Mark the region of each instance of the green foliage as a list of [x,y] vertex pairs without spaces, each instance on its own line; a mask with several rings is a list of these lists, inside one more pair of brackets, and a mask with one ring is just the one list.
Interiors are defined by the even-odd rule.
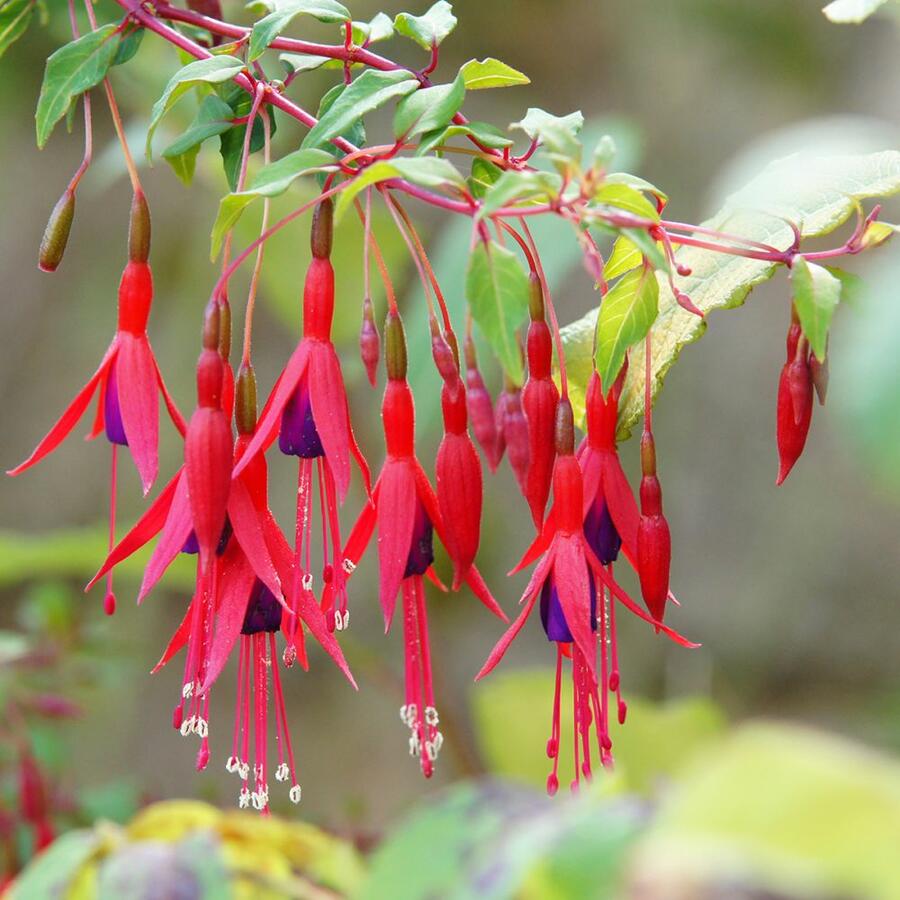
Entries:
[[529,84],[530,80],[526,75],[495,58],[488,57],[483,60],[471,59],[461,67],[460,72],[467,90],[476,90]]
[[[788,222],[797,222],[804,237],[822,236],[838,227],[856,210],[859,200],[889,196],[900,191],[900,151],[887,151],[873,154],[819,158],[793,157],[774,163],[728,201],[720,213],[703,225],[737,234],[783,249],[792,246],[794,236]],[[772,262],[684,247],[675,253],[678,262],[691,268],[692,275],[679,280],[679,286],[703,312],[740,306],[754,286],[769,279],[778,267]],[[652,327],[652,389],[654,397],[682,348],[702,335],[707,323],[678,306],[665,275],[659,272],[659,313]],[[577,387],[586,384],[590,369],[597,313],[593,312],[562,329],[575,411],[583,413],[583,400]],[[620,437],[624,439],[643,411],[643,366],[629,368],[620,405]]]
[[302,147],[322,147],[334,138],[344,133],[366,114],[382,106],[389,101],[409,94],[418,87],[418,80],[407,70],[381,71],[368,69],[349,85],[342,89],[315,125],[308,133],[302,143]]
[[66,114],[73,101],[84,92],[102,81],[113,62],[119,49],[120,35],[115,25],[109,24],[88,33],[58,49],[48,58],[35,116],[37,143],[41,148],[45,145],[55,126]]
[[368,23],[356,21],[352,22],[352,40],[358,45],[375,43],[391,38],[394,33],[393,20],[383,12],[378,12]]
[[[478,122],[469,122],[464,125],[453,124],[442,128],[438,128],[422,136],[415,155],[426,155],[439,148],[451,138],[461,136],[471,136],[484,146],[494,149],[499,149],[511,146],[514,142],[504,135],[503,132],[488,123]],[[477,156],[473,161],[473,171],[477,163],[494,167],[493,164]]]
[[523,377],[522,353],[516,333],[527,317],[529,289],[528,279],[514,253],[494,242],[479,242],[472,251],[466,277],[466,296],[473,318],[509,376],[517,384],[521,384]]
[[420,89],[401,100],[396,109],[393,126],[396,139],[406,140],[424,132],[429,132],[447,125],[460,108],[465,98],[465,84],[461,75],[451,83]]
[[25,33],[32,20],[35,8],[41,5],[35,0],[5,0],[0,6],[0,58],[7,49]]
[[252,62],[262,55],[271,43],[290,23],[297,15],[309,15],[325,23],[345,22],[350,20],[350,13],[343,5],[333,0],[292,0],[286,3],[277,5],[276,9],[253,25],[248,52],[248,60]]
[[801,258],[796,261],[792,268],[791,278],[793,289],[793,301],[799,317],[802,330],[817,358],[822,362],[825,358],[828,333],[833,314],[840,300],[841,290],[841,281],[824,267],[807,261]]
[[599,310],[596,340],[596,366],[605,390],[611,387],[623,365],[628,350],[646,336],[657,315],[658,309],[659,285],[654,271],[648,267],[642,266],[625,274],[605,296]]
[[429,50],[439,45],[453,31],[458,21],[453,14],[451,4],[443,0],[438,1],[425,14],[418,16],[403,12],[396,15],[394,21],[394,28],[396,32],[413,40],[425,49]]
[[525,200],[532,202],[545,202],[558,196],[562,185],[561,177],[551,172],[519,170],[509,170],[502,173],[484,192],[482,205],[477,214],[478,219],[491,215],[504,207]]
[[146,153],[148,160],[152,159],[152,136],[162,118],[186,92],[201,84],[220,84],[227,82],[244,69],[244,61],[228,55],[219,55],[189,63],[172,76],[161,95],[152,108],[146,142]]
[[385,160],[374,163],[368,167],[359,175],[339,194],[335,209],[335,221],[340,222],[353,200],[361,191],[377,183],[397,178],[403,178],[421,186],[430,188],[451,187],[461,189],[465,186],[462,177],[453,165],[445,160],[432,157],[423,157],[409,158],[398,157],[389,161]]
[[226,235],[234,226],[243,212],[252,202],[261,197],[273,197],[284,193],[295,180],[301,176],[331,170],[333,157],[325,151],[309,148],[295,151],[261,169],[244,191],[228,193],[220,202],[218,212],[212,229],[210,254],[211,260],[216,260]]
[[358,898],[364,900],[389,897],[393,900],[424,900],[433,896],[451,900],[503,900],[510,897],[552,897],[558,900],[588,900],[612,896],[624,866],[625,852],[640,830],[641,820],[636,808],[621,804],[607,804],[590,797],[558,802],[501,784],[463,785],[445,793],[440,800],[421,805],[373,856],[371,872]]
[[234,112],[229,104],[214,93],[204,98],[194,120],[182,134],[164,150],[162,155],[185,184],[191,183],[195,169],[197,156],[201,146],[208,138],[222,134],[233,127]]

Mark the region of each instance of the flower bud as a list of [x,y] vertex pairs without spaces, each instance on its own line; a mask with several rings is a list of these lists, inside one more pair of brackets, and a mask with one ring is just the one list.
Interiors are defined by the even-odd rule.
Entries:
[[803,451],[811,422],[812,410],[812,381],[808,367],[803,367],[806,372],[805,393],[802,384],[803,379],[802,372],[792,371],[797,361],[784,364],[779,381],[777,400],[776,433],[779,458],[779,470],[776,485],[782,484]]
[[543,290],[541,282],[536,272],[532,271],[529,275],[529,313],[532,322],[543,322],[545,316]]
[[528,427],[522,408],[521,389],[509,383],[497,398],[496,415],[498,437],[497,444],[497,461],[502,458],[504,451],[508,449],[509,461],[523,495],[526,493],[527,475],[529,464],[529,442]]
[[405,381],[407,373],[407,351],[404,328],[398,312],[389,310],[384,327],[385,341],[385,361],[388,378],[394,380]]
[[249,362],[242,365],[237,378],[235,396],[236,400],[235,409],[235,417],[238,434],[243,435],[252,435],[255,429],[257,420],[257,382],[253,366]]
[[365,297],[363,305],[363,315],[359,338],[360,356],[366,371],[367,376],[371,386],[375,387],[377,379],[377,368],[380,355],[380,338],[374,321],[373,308],[371,298]]
[[318,203],[313,213],[310,239],[313,258],[324,260],[329,258],[332,250],[333,236],[333,204],[331,198],[325,198]]
[[210,300],[205,309],[202,333],[202,345],[204,349],[216,351],[218,353],[221,331],[221,316],[219,306],[216,300]]
[[473,434],[484,454],[491,472],[495,472],[499,462],[497,425],[492,400],[477,365],[474,345],[471,338],[467,338],[465,346],[466,368],[466,396],[468,416],[471,422]]
[[[522,392],[522,407],[527,425],[529,448],[529,458],[525,493],[536,529],[540,529],[549,495],[556,452],[555,439],[555,425],[559,400],[559,393],[549,374],[545,377],[536,379],[529,376]],[[532,327],[542,326],[546,329],[545,323],[533,323]]]
[[55,205],[48,220],[40,246],[38,267],[45,272],[54,272],[62,260],[70,233],[75,210],[75,193],[68,187]]
[[436,367],[444,382],[455,392],[460,384],[458,362],[449,344],[441,333],[436,320],[432,319],[431,323],[432,345],[432,354]]
[[141,190],[136,190],[133,196],[130,214],[128,244],[130,261],[144,263],[148,261],[150,249],[151,231],[151,223],[149,209],[145,196]]

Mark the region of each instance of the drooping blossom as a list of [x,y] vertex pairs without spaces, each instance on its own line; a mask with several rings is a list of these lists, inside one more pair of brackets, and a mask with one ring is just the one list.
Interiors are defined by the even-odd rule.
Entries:
[[[397,596],[401,593],[405,652],[405,701],[399,714],[410,731],[410,754],[419,758],[423,775],[430,777],[443,740],[434,696],[423,577],[439,582],[432,569],[434,533],[448,547],[447,529],[435,494],[415,454],[414,402],[406,377],[407,366],[405,338],[399,314],[390,312],[385,327],[385,356],[388,379],[382,405],[382,417],[388,455],[372,492],[347,541],[343,554],[343,569],[353,572],[378,527],[379,595],[387,632],[393,622]],[[505,615],[492,597],[476,566],[470,565],[463,580],[490,611],[506,622]],[[328,609],[333,585],[327,583],[323,606]]]
[[506,451],[517,483],[523,496],[527,496],[527,479],[530,453],[528,427],[522,405],[522,390],[507,378],[497,400],[495,409],[497,437],[497,448],[496,457],[499,463]]
[[[811,366],[811,355],[808,342],[803,335],[796,311],[792,309],[792,318],[786,341],[786,360],[780,375],[777,399],[777,442],[779,457],[779,469],[776,485],[782,484],[803,452],[810,427],[813,407],[813,370]],[[824,400],[826,378],[822,379],[821,366],[817,365],[819,399]]]
[[265,451],[278,436],[280,452],[299,457],[295,541],[296,578],[302,591],[313,597],[312,550],[313,509],[312,504],[314,484],[318,485],[322,527],[323,581],[333,586],[334,607],[326,610],[330,627],[341,629],[348,627],[346,571],[336,563],[342,547],[337,503],[343,502],[349,486],[351,454],[357,460],[368,492],[370,485],[368,467],[356,443],[351,426],[348,405],[340,363],[330,337],[334,310],[334,271],[330,261],[332,237],[332,203],[327,197],[316,207],[311,234],[312,258],[306,277],[303,301],[303,336],[283,370],[261,414],[256,431],[235,470],[238,475],[258,454]]
[[[586,538],[583,526],[584,503],[582,473],[574,453],[574,423],[569,399],[563,397],[558,404],[555,431],[557,457],[553,477],[554,508],[545,528],[525,557],[533,557],[535,545],[543,548],[520,602],[525,604],[523,610],[493,650],[475,680],[479,680],[493,670],[521,630],[539,599],[541,620],[547,639],[556,644],[556,682],[551,732],[546,751],[553,762],[547,785],[548,794],[558,791],[558,767],[560,747],[560,702],[563,659],[571,659],[575,732],[573,747],[575,778],[571,788],[576,789],[582,777],[591,778],[593,750],[591,732],[593,728],[597,757],[603,765],[610,764],[612,743],[609,728],[609,692],[617,694],[619,722],[625,721],[626,707],[620,696],[614,613],[616,601],[682,645],[692,646],[688,641],[644,612],[627,594],[600,561]],[[598,639],[601,652],[599,668],[597,664]]]
[[559,392],[551,376],[552,360],[552,337],[544,316],[544,303],[541,283],[536,273],[532,272],[530,278],[530,321],[526,341],[526,354],[528,374],[522,393],[522,407],[527,425],[529,454],[525,488],[525,494],[536,529],[541,530],[550,489],[555,456],[554,423]]
[[[85,412],[95,394],[98,399],[90,440],[104,433],[112,448],[111,470],[110,537],[114,538],[115,526],[118,446],[126,446],[139,473],[145,495],[151,489],[158,472],[159,395],[161,394],[173,423],[180,434],[185,435],[186,424],[165,385],[146,333],[153,295],[152,273],[147,261],[149,252],[149,213],[142,193],[134,196],[129,244],[130,258],[123,273],[118,290],[118,325],[116,333],[96,371],[27,459],[6,474],[15,476],[30,468],[56,449],[68,436]],[[105,601],[106,611],[111,614],[116,606],[110,574]]]
[[467,410],[473,433],[483,453],[491,472],[496,471],[500,458],[499,438],[496,418],[491,397],[478,367],[475,346],[472,337],[468,335],[465,342],[466,380],[466,394]]

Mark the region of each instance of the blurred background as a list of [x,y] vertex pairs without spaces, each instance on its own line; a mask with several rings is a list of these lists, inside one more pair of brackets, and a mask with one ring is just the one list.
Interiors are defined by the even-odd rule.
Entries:
[[[785,485],[776,491],[775,395],[790,307],[784,273],[754,292],[744,308],[711,315],[707,337],[687,348],[667,380],[654,422],[674,553],[672,583],[683,605],[671,613],[671,624],[704,646],[691,652],[668,644],[634,621],[622,621],[620,650],[624,696],[669,703],[701,694],[733,721],[766,715],[820,725],[896,753],[900,748],[900,379],[895,337],[900,326],[896,245],[849,264],[873,286],[864,303],[839,309],[831,342],[831,391],[827,407],[816,409],[807,452]],[[699,222],[767,162],[800,148],[863,151],[900,147],[900,34],[888,18],[854,28],[830,25],[815,0],[732,3],[721,0],[525,0],[507,5],[457,0],[459,26],[441,51],[441,71],[452,75],[468,57],[496,56],[530,76],[532,85],[470,95],[466,114],[500,124],[520,119],[529,105],[562,114],[581,108],[589,135],[616,134],[622,165],[669,192],[671,219]],[[235,678],[227,671],[213,695],[212,762],[204,774],[193,771],[194,745],[169,727],[181,669],[148,674],[182,615],[191,587],[190,564],[180,568],[137,610],[135,567],[118,577],[119,611],[109,620],[102,613],[102,591],[79,593],[103,556],[110,450],[72,437],[53,457],[0,490],[0,629],[30,633],[48,653],[77,637],[77,646],[50,679],[78,699],[82,715],[37,729],[36,751],[55,766],[59,789],[114,817],[146,799],[195,796],[232,804],[238,786],[226,772]],[[0,60],[0,160],[0,257],[3,421],[0,454],[4,469],[23,459],[94,369],[115,327],[115,290],[123,263],[130,194],[104,103],[95,101],[96,163],[83,182],[67,258],[54,276],[36,270],[37,247],[49,212],[81,158],[82,116],[37,153],[31,128],[45,57],[68,37],[64,11],[52,2],[50,24],[35,28]],[[521,722],[512,703],[472,705],[472,678],[502,630],[468,593],[429,597],[439,707],[447,741],[433,781],[423,784],[397,713],[402,700],[402,647],[399,634],[383,637],[371,554],[351,585],[351,625],[344,646],[363,689],[353,694],[322,653],[313,653],[310,673],[291,671],[285,681],[307,817],[333,828],[377,835],[417,798],[484,769],[486,755],[502,756],[505,741],[539,774],[550,722],[549,682],[537,676]],[[153,216],[152,265],[157,289],[149,336],[181,410],[191,410],[201,311],[218,270],[208,259],[208,234],[225,182],[214,141],[203,147],[194,186],[186,189],[161,158],[142,173]],[[261,387],[266,392],[297,339],[307,228],[301,222],[272,240],[264,271],[253,350]],[[383,456],[377,409],[381,397],[366,384],[355,348],[362,288],[359,234],[349,219],[336,250],[338,325],[355,428],[374,470]],[[503,608],[512,611],[525,579],[505,577],[532,536],[526,509],[506,464],[487,480],[480,566]],[[173,50],[148,35],[133,63],[112,73],[135,153],[140,156],[150,107],[178,62]],[[597,299],[579,264],[551,229],[540,235],[563,322],[579,317]],[[467,230],[411,205],[447,295],[460,298]],[[439,433],[437,382],[424,363],[415,370],[420,456],[431,474]],[[424,305],[406,250],[383,218],[375,222],[408,310]],[[504,661],[503,669],[550,666],[552,652],[533,622]],[[294,468],[272,454],[272,503],[283,524],[292,521]],[[123,466],[119,522],[131,524],[143,506],[131,463]],[[290,91],[311,108],[339,71],[301,76]],[[195,114],[191,98],[168,117],[156,138],[157,156]],[[178,467],[179,447],[164,419],[161,479]],[[403,4],[353,0],[354,18],[403,9]],[[276,153],[297,145],[302,132],[281,118]],[[410,325],[412,352],[427,360],[425,319]],[[332,40],[330,28],[298,19],[292,33]],[[236,246],[245,246],[259,226],[256,210],[241,222]],[[243,308],[244,272],[230,291],[237,321]],[[416,48],[393,43],[388,52],[416,63]],[[361,501],[358,483],[344,513],[348,528]],[[621,448],[629,473],[635,473],[636,440]],[[274,212],[298,204],[299,188],[276,202]],[[224,0],[226,18],[246,17],[237,4]],[[273,789],[273,806],[284,811],[287,799]],[[482,357],[493,389],[500,378]],[[679,735],[665,730],[662,738],[677,748]],[[519,748],[522,729],[538,738]]]

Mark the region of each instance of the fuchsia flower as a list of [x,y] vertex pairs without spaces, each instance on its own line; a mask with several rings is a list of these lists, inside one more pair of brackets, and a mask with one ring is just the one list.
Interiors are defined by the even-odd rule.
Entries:
[[334,273],[330,260],[332,232],[332,205],[329,198],[318,204],[312,227],[311,243],[313,253],[304,288],[303,337],[283,370],[263,410],[255,433],[235,471],[239,475],[256,455],[266,450],[278,435],[281,452],[299,457],[295,551],[296,573],[301,588],[312,596],[313,579],[311,569],[312,492],[314,479],[318,483],[323,525],[323,580],[333,586],[338,609],[326,609],[330,627],[345,628],[348,623],[346,572],[334,563],[340,555],[341,543],[337,504],[345,499],[350,477],[350,454],[354,456],[361,470],[368,492],[370,485],[369,469],[356,443],[350,423],[349,410],[340,364],[330,337],[334,308]]
[[530,442],[527,423],[522,404],[522,389],[508,380],[497,399],[496,410],[497,449],[496,456],[498,463],[502,459],[504,452],[508,450],[509,462],[523,496],[527,496],[528,486],[527,480],[530,458]]
[[[158,394],[162,395],[173,423],[183,436],[186,430],[185,422],[165,386],[146,333],[153,295],[152,275],[145,252],[127,262],[118,290],[118,324],[117,331],[97,370],[28,458],[7,474],[17,475],[34,465],[57,448],[66,438],[85,412],[93,396],[99,391],[97,410],[89,438],[94,438],[104,431],[110,444],[127,446],[138,470],[145,494],[151,489],[158,471]],[[135,206],[146,206],[142,195],[135,195]],[[149,251],[149,239],[144,249]]]
[[[379,593],[387,632],[393,622],[397,593],[402,593],[405,649],[406,701],[401,710],[401,718],[410,730],[410,754],[419,757],[423,774],[430,778],[442,741],[433,691],[430,649],[424,596],[423,575],[439,583],[432,569],[434,531],[445,547],[451,546],[437,498],[414,452],[414,400],[406,379],[406,347],[402,324],[397,313],[390,311],[385,328],[386,361],[388,378],[382,408],[387,457],[373,490],[352,531],[343,552],[343,568],[349,573],[354,570],[378,525]],[[506,622],[505,617],[473,564],[462,578],[488,610]],[[334,585],[327,583],[323,606],[329,608]]]
[[[136,193],[132,205],[128,260],[118,288],[118,325],[116,333],[98,368],[29,457],[6,474],[15,476],[34,465],[55,450],[66,438],[84,414],[94,395],[99,394],[90,440],[104,432],[112,448],[110,484],[110,544],[114,537],[117,484],[117,446],[127,446],[142,481],[144,495],[150,491],[158,472],[158,394],[162,395],[171,419],[180,434],[185,435],[186,425],[164,382],[146,333],[153,295],[152,274],[148,264],[150,229],[149,213],[143,194]],[[115,601],[110,573],[104,604],[108,615],[115,611]]]
[[491,398],[477,364],[475,346],[471,336],[467,336],[465,343],[466,377],[466,392],[467,410],[475,438],[482,450],[491,472],[495,472],[500,461],[500,450],[496,419]]
[[[612,743],[609,732],[608,691],[617,694],[619,722],[624,722],[627,709],[619,694],[619,677],[615,635],[614,605],[616,600],[677,642],[687,646],[696,646],[647,614],[627,595],[596,555],[584,532],[584,495],[581,469],[574,453],[574,423],[569,399],[562,397],[557,408],[555,438],[557,457],[553,478],[554,506],[544,529],[519,566],[538,555],[540,559],[520,600],[526,606],[493,650],[475,680],[487,676],[500,661],[530,615],[539,597],[542,626],[549,640],[557,644],[557,672],[551,737],[546,748],[554,764],[546,785],[549,794],[557,792],[560,737],[560,694],[563,657],[571,658],[576,736],[574,745],[575,779],[571,787],[575,790],[582,776],[591,778],[591,726],[595,731],[598,757],[603,765],[610,764]],[[597,665],[598,637],[601,650],[599,673]]]

